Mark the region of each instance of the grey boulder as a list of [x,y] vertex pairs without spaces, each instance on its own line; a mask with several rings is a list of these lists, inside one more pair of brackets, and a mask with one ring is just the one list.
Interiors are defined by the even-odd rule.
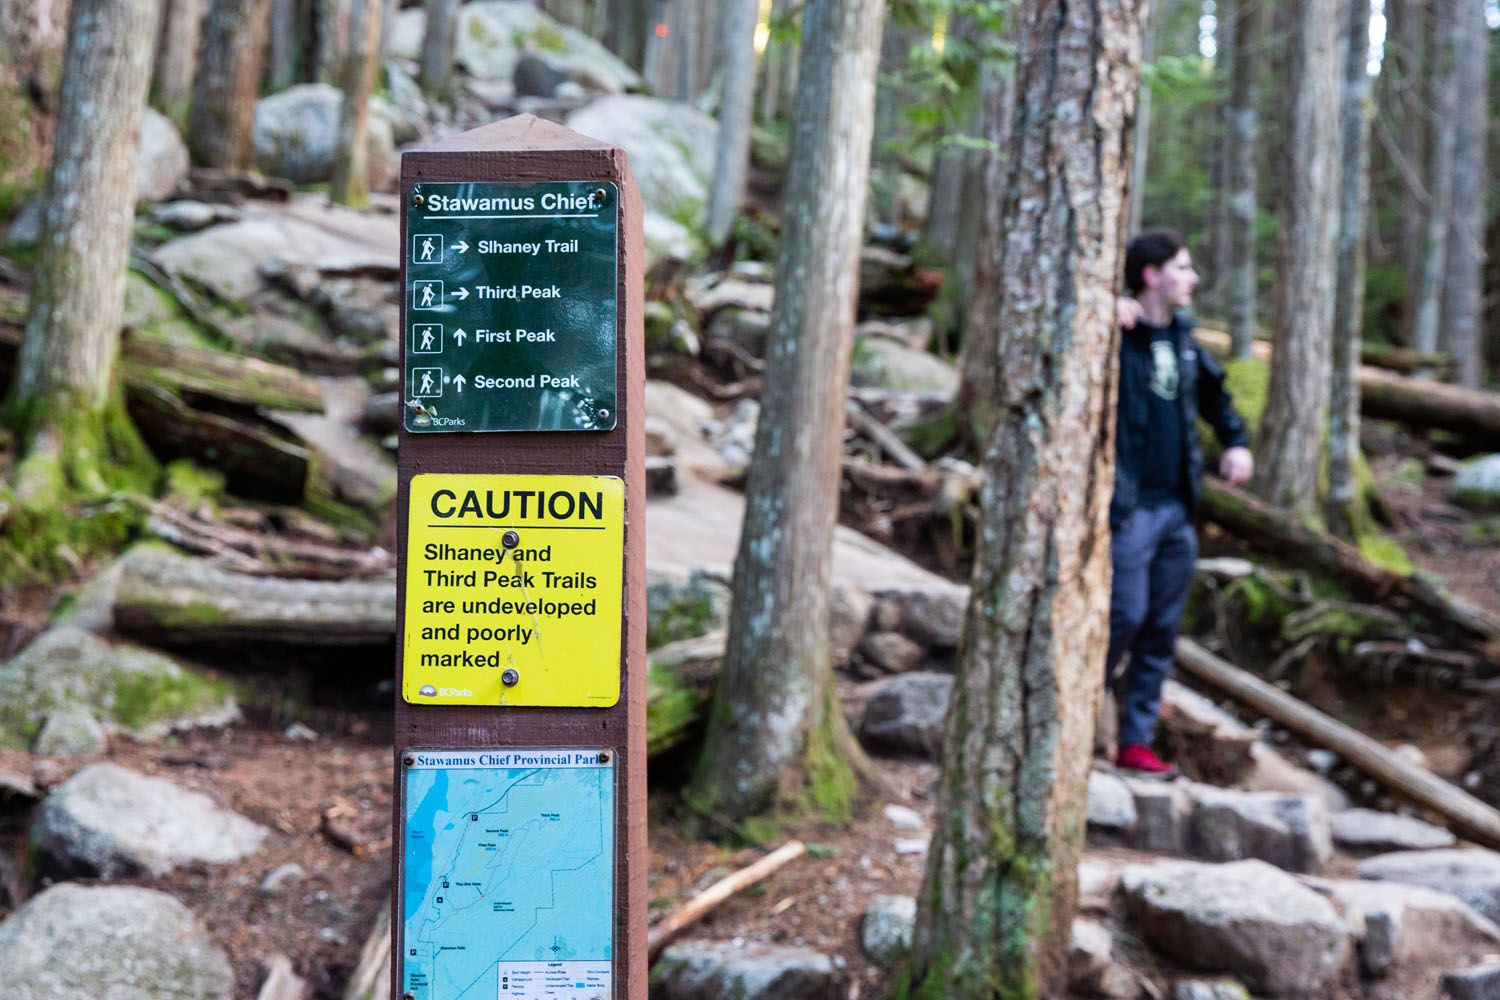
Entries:
[[[301,184],[330,180],[337,154],[342,116],[342,92],[328,84],[314,83],[297,85],[260,100],[256,106],[252,137],[255,166],[265,173]],[[370,114],[368,151],[371,188],[382,189],[390,178],[390,165],[394,156],[394,142],[390,126],[380,115]]]
[[1303,872],[1316,871],[1332,856],[1332,843],[1327,812],[1320,798],[1271,792],[1245,792],[1198,784],[1188,786],[1193,805],[1190,827],[1190,845],[1193,855],[1215,861],[1231,861],[1258,858],[1289,871]]
[[1350,959],[1352,946],[1348,930],[1331,903],[1289,875],[1259,860],[1214,865],[1192,862],[1167,862],[1126,867],[1120,885],[1129,913],[1148,945],[1192,969],[1235,976],[1257,993],[1275,996],[1315,996],[1340,975]]
[[729,942],[688,941],[666,948],[652,975],[652,995],[667,1000],[707,1000],[712,997],[739,1000],[823,1000],[840,994],[840,974],[832,958],[805,948],[781,946],[753,942],[740,945]]
[[1359,808],[1334,813],[1330,819],[1333,840],[1344,849],[1367,852],[1387,852],[1407,850],[1426,850],[1453,847],[1457,841],[1455,835],[1449,830],[1409,816]]
[[42,891],[0,926],[0,969],[4,970],[6,994],[10,1000],[230,1000],[234,993],[234,977],[228,960],[187,908],[167,894],[146,888],[106,886],[87,887],[65,882]]
[[890,966],[905,956],[911,946],[916,914],[916,901],[912,896],[882,895],[874,898],[861,920],[860,933],[861,948],[867,956],[880,965]]
[[1135,828],[1138,818],[1135,800],[1130,789],[1118,775],[1092,770],[1088,780],[1087,821],[1089,829],[1110,835],[1131,833]]
[[1500,510],[1500,454],[1492,454],[1465,463],[1458,471],[1449,487],[1449,495],[1458,502],[1470,507],[1483,510]]
[[39,854],[42,869],[54,875],[78,875],[108,879],[145,874],[159,877],[180,866],[194,863],[225,864],[256,853],[269,833],[264,827],[218,805],[202,794],[188,791],[162,779],[144,776],[107,762],[87,766],[67,780],[43,802],[32,825],[31,842]]
[[1357,940],[1361,941],[1361,961],[1368,974],[1381,977],[1394,967],[1435,966],[1440,970],[1466,964],[1500,949],[1500,927],[1451,894],[1421,887],[1355,880],[1315,880],[1312,887],[1327,894],[1337,904]]
[[139,204],[163,201],[171,198],[188,175],[190,167],[189,152],[177,129],[168,118],[153,109],[147,108],[142,118],[140,143],[137,161],[137,200]]
[[42,726],[32,747],[34,756],[43,757],[99,754],[106,748],[107,738],[104,729],[88,710],[77,706],[62,707],[49,714]]
[[1500,922],[1500,855],[1487,849],[1453,849],[1396,852],[1374,856],[1361,862],[1358,867],[1358,875],[1364,879],[1406,883],[1453,894],[1491,921]]
[[872,685],[860,729],[860,739],[872,748],[899,753],[921,755],[936,760],[941,752],[944,723],[954,682],[952,675],[924,672],[915,672],[893,676]]

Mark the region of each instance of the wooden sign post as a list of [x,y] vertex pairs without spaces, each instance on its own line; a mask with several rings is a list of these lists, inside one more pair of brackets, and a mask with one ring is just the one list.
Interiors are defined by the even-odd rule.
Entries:
[[402,157],[403,416],[398,465],[398,606],[392,996],[412,1000],[645,1000],[646,990],[644,383],[642,209],[624,152],[530,115],[464,133]]

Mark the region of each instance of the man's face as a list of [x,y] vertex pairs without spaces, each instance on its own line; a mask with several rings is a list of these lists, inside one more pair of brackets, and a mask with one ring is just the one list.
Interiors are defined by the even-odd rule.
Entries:
[[1160,296],[1164,304],[1175,310],[1190,307],[1193,294],[1199,281],[1199,276],[1194,268],[1189,251],[1185,247],[1159,268],[1150,265],[1143,269],[1143,278],[1147,288]]

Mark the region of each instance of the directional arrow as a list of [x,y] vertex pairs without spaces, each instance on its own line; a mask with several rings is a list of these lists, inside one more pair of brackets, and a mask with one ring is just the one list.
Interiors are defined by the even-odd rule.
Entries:
[[461,240],[451,246],[454,252],[461,253],[465,252],[469,249],[469,245],[465,241]]
[[462,301],[466,299],[470,294],[468,288],[461,288],[452,293],[452,297]]
[[466,380],[463,375],[459,374],[454,376],[452,380],[457,392],[461,393]]
[[460,328],[455,331],[453,336],[456,342],[461,346],[463,343],[464,339],[467,335],[465,331]]

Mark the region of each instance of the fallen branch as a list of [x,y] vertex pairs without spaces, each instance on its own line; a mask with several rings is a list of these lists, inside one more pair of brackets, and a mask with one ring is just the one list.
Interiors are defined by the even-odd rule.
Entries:
[[648,957],[653,961],[662,950],[686,930],[726,900],[765,879],[806,853],[806,846],[801,841],[792,841],[752,864],[718,881],[654,925],[648,930]]
[[1500,849],[1500,812],[1427,770],[1407,763],[1379,742],[1335,720],[1289,694],[1214,655],[1188,639],[1179,639],[1176,648],[1177,660],[1188,672],[1252,709],[1338,755],[1364,773],[1410,801],[1444,816],[1458,832],[1487,847]]
[[891,430],[865,411],[859,403],[851,399],[847,402],[846,409],[850,426],[874,442],[903,468],[912,471],[925,470],[928,464]]
[[389,895],[376,912],[374,925],[361,950],[357,964],[343,994],[343,1000],[389,1000],[391,973],[391,900]]
[[216,564],[225,569],[253,575],[316,580],[359,578],[379,575],[394,570],[394,557],[383,549],[353,550],[246,529],[223,523],[203,521],[166,503],[157,502],[149,504],[146,531],[187,551],[212,556]]

